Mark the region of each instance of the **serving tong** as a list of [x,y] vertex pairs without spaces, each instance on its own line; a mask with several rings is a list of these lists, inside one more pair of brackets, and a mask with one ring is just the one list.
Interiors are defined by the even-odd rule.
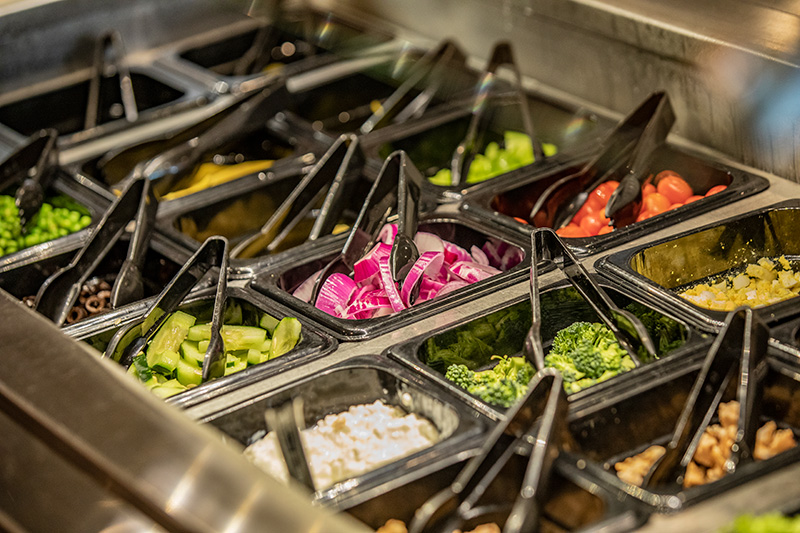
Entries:
[[[529,215],[529,220],[535,220],[538,227],[548,226],[558,229],[567,225],[574,217],[596,187],[627,167],[626,186],[617,196],[612,207],[615,216],[628,204],[640,197],[641,183],[647,160],[654,150],[663,143],[674,121],[674,115],[666,92],[655,92],[615,127],[614,131],[606,138],[599,152],[579,170],[561,178],[546,188],[533,205]],[[638,194],[632,190],[634,183],[638,184]],[[566,204],[562,203],[569,197],[573,198]],[[576,187],[580,191],[575,194]]]
[[503,533],[524,533],[537,531],[545,492],[554,463],[569,438],[566,429],[567,402],[561,375],[553,369],[543,369],[533,377],[526,395],[507,411],[505,419],[498,423],[486,438],[477,455],[468,461],[451,485],[433,496],[418,508],[408,528],[409,533],[449,533],[458,528],[467,520],[479,516],[484,508],[477,506],[489,487],[520,447],[530,447],[530,455],[520,490],[503,529]]
[[543,149],[536,136],[528,105],[527,97],[523,91],[520,71],[515,61],[510,43],[505,40],[496,44],[489,61],[476,87],[469,126],[465,136],[453,152],[450,165],[451,171],[451,185],[456,186],[462,185],[465,179],[465,163],[473,159],[479,148],[479,136],[485,129],[484,117],[492,92],[495,88],[497,80],[496,72],[499,67],[506,66],[511,70],[514,76],[514,91],[519,107],[524,129],[531,141],[535,160],[541,161],[544,157]]
[[642,363],[642,351],[650,361],[656,358],[655,346],[647,330],[639,319],[629,311],[619,308],[603,289],[594,281],[585,268],[555,232],[548,228],[540,228],[531,233],[531,266],[529,284],[532,314],[532,324],[526,336],[523,352],[527,359],[539,370],[544,368],[544,351],[541,336],[541,303],[538,286],[538,264],[552,261],[611,331],[619,343],[628,353],[635,366],[639,367]]
[[34,308],[59,326],[63,324],[79,296],[83,284],[112,248],[131,221],[136,221],[126,260],[112,288],[112,306],[116,307],[143,297],[143,284],[141,270],[153,225],[158,204],[153,196],[150,183],[143,177],[129,183],[120,196],[113,202],[91,234],[88,241],[75,255],[70,263],[47,278],[40,288],[35,298]]
[[[414,263],[419,257],[419,252],[413,240],[417,228],[422,176],[404,151],[400,150],[392,153],[386,159],[376,180],[370,190],[356,221],[352,227],[341,253],[326,265],[319,273],[314,283],[310,303],[315,304],[320,289],[328,277],[335,273],[352,274],[355,263],[365,255],[374,245],[380,231],[396,206],[398,230],[390,254],[389,263],[392,280],[401,286]],[[411,290],[409,300],[412,304],[419,292],[418,285]]]
[[220,236],[213,236],[208,238],[184,265],[155,299],[146,312],[142,322],[121,328],[113,335],[104,353],[104,357],[109,357],[126,367],[131,364],[135,356],[142,352],[172,312],[176,310],[188,293],[214,268],[218,268],[211,326],[211,335],[202,366],[202,381],[223,377],[226,365],[224,343],[221,333],[224,312],[227,302],[228,240]]
[[275,432],[278,443],[289,473],[290,477],[312,491],[316,490],[302,444],[300,429],[303,419],[303,403],[302,398],[296,398],[273,408],[265,409],[265,419],[268,428]]
[[236,245],[231,252],[231,258],[249,258],[264,250],[271,254],[281,244],[291,231],[313,208],[324,194],[321,207],[306,241],[313,241],[332,232],[342,213],[344,205],[342,200],[345,187],[345,179],[353,162],[357,159],[359,144],[357,136],[353,134],[344,134],[337,139],[278,207],[269,219],[258,232]]
[[[405,80],[380,106],[362,125],[359,130],[361,134],[366,134],[384,125],[390,121],[394,123],[402,123],[422,115],[445,81],[447,66],[454,63],[459,64],[465,64],[466,57],[456,44],[449,40],[443,40],[434,48],[425,53],[414,65]],[[408,94],[427,78],[427,81],[421,93],[408,102]]]
[[731,380],[736,379],[736,397],[740,405],[738,425],[730,456],[725,465],[727,474],[733,474],[739,465],[752,462],[761,415],[769,330],[753,310],[742,306],[728,314],[723,328],[710,349],[674,429],[670,442],[666,446],[666,452],[654,465],[644,480],[643,487],[666,487],[680,489],[686,467],[692,459],[699,444],[700,438],[713,417]]
[[50,185],[55,177],[59,165],[58,161],[59,153],[57,142],[57,131],[53,129],[43,129],[29,137],[24,143],[13,151],[0,165],[0,191],[5,189],[16,183],[20,184],[15,194],[15,204],[18,209],[22,229],[25,233],[30,222],[40,209],[44,201],[44,192]]
[[157,192],[166,192],[182,178],[192,173],[206,154],[234,138],[244,136],[263,126],[272,116],[288,107],[291,100],[283,78],[253,94],[249,92],[233,111],[206,130],[138,165],[129,174],[123,181],[134,179],[139,175],[144,175],[150,179],[158,181]]
[[88,130],[97,126],[98,118],[100,111],[100,94],[102,78],[118,74],[122,105],[125,117],[128,122],[135,122],[138,118],[138,112],[130,72],[125,61],[125,51],[121,36],[117,30],[110,30],[99,35],[95,44],[92,69],[93,73],[90,82],[88,99],[83,129]]

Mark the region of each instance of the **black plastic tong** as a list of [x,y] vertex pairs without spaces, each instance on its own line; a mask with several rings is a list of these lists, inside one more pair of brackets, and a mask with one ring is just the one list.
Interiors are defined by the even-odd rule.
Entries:
[[122,328],[115,333],[107,347],[104,356],[109,357],[126,367],[132,363],[134,357],[142,352],[170,314],[175,311],[189,292],[214,268],[218,269],[215,295],[211,326],[211,337],[204,357],[202,377],[204,381],[224,376],[225,366],[225,351],[221,331],[224,312],[227,300],[228,242],[224,237],[215,236],[207,239],[156,298],[147,311],[141,324],[136,324]]
[[59,151],[57,144],[57,132],[53,129],[45,129],[31,136],[19,147],[12,152],[0,165],[0,191],[14,184],[20,184],[15,194],[15,203],[19,211],[20,220],[23,231],[40,209],[44,201],[44,193],[52,182],[59,167],[58,159]]
[[760,419],[769,331],[753,310],[745,307],[741,307],[728,314],[725,325],[710,349],[675,428],[671,439],[666,448],[666,452],[654,466],[644,481],[644,487],[661,486],[680,487],[687,466],[693,457],[705,428],[710,422],[731,379],[736,379],[736,397],[740,405],[738,428],[726,466],[727,474],[733,473],[739,464],[752,461]]
[[117,294],[117,303],[128,303],[127,299],[137,295],[130,290],[142,285],[140,269],[133,270],[142,264],[147,247],[157,204],[150,191],[150,184],[146,179],[140,178],[131,182],[109,208],[91,234],[87,243],[78,251],[69,265],[58,270],[43,283],[36,296],[34,308],[59,326],[63,324],[80,293],[82,285],[107,254],[131,221],[137,219],[137,215],[142,213],[142,218],[137,222],[131,242],[128,255],[130,261],[125,261],[128,265],[115,282],[112,292]]
[[[398,232],[391,250],[390,261],[391,276],[394,282],[401,285],[414,263],[420,256],[413,240],[417,227],[422,176],[404,151],[396,151],[387,158],[379,174],[368,195],[341,253],[323,268],[315,281],[310,302],[314,303],[321,287],[329,276],[334,273],[351,274],[355,263],[374,246],[379,232],[395,208],[398,216]],[[412,303],[418,293],[419,287],[416,287],[409,299]]]
[[[672,112],[666,93],[657,91],[617,125],[613,132],[606,138],[599,153],[595,156],[578,171],[559,179],[547,188],[538,198],[529,215],[530,220],[537,219],[537,226],[559,228],[568,224],[586,201],[590,192],[600,184],[606,181],[631,161],[632,151],[640,141],[646,129],[651,122],[661,123],[661,118],[668,119]],[[651,151],[659,144],[655,135],[648,144]],[[641,158],[640,162],[645,162],[650,153],[643,150],[638,153]],[[666,135],[664,129],[661,127],[650,130],[655,133]],[[637,178],[644,168],[630,168]],[[562,203],[568,198],[573,198],[566,205]],[[544,217],[536,216],[541,212]]]
[[540,334],[541,320],[540,301],[538,287],[538,265],[540,261],[554,263],[615,336],[619,343],[628,353],[636,366],[641,366],[641,349],[652,359],[655,358],[655,346],[646,329],[639,319],[631,313],[618,307],[599,285],[593,280],[585,268],[553,230],[546,228],[534,230],[531,236],[531,261],[530,288],[532,315],[532,325],[527,335],[523,351],[526,356],[537,369],[544,369],[544,352]]
[[312,241],[332,232],[341,215],[343,208],[343,194],[345,187],[345,179],[351,164],[356,158],[359,141],[354,134],[346,134],[339,137],[298,184],[259,231],[236,245],[231,252],[231,258],[251,258],[263,249],[269,253],[274,251],[288,234],[312,209],[324,192],[325,197],[307,240]]
[[[466,57],[460,49],[450,40],[444,40],[436,47],[430,50],[413,66],[406,79],[360,127],[360,134],[366,134],[382,126],[390,121],[397,123],[402,123],[410,119],[421,116],[445,81],[447,65],[454,63],[464,64]],[[424,90],[408,103],[408,93],[427,78]]]
[[475,517],[479,502],[486,491],[520,446],[530,446],[530,456],[521,488],[505,524],[504,533],[526,533],[537,531],[544,495],[553,465],[567,439],[566,430],[567,403],[561,375],[553,369],[544,369],[535,375],[525,396],[509,409],[504,420],[498,423],[487,437],[478,454],[469,460],[450,486],[427,500],[417,511],[408,529],[410,533],[450,533],[461,526],[466,519]]
[[466,134],[453,153],[451,160],[451,185],[456,186],[462,184],[466,178],[465,164],[471,161],[477,152],[480,142],[479,137],[485,127],[483,119],[490,100],[490,96],[496,83],[496,72],[498,68],[504,65],[511,69],[514,75],[515,95],[520,109],[520,113],[524,128],[531,141],[535,160],[541,161],[544,157],[543,150],[536,137],[528,106],[527,97],[522,88],[521,75],[514,59],[510,43],[504,41],[495,45],[490,59],[476,87],[471,120]]

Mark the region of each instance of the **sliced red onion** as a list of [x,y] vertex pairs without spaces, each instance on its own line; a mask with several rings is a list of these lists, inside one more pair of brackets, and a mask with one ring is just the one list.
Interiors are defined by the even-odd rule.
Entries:
[[488,265],[483,265],[473,262],[461,261],[451,266],[451,271],[466,282],[473,283],[486,279],[494,275],[501,273],[501,271]]
[[505,271],[509,270],[521,262],[522,262],[524,255],[521,249],[517,247],[513,246],[509,246],[506,251],[501,258],[499,266],[500,270]]
[[389,306],[390,307],[385,307],[377,309],[372,316],[372,318],[379,318],[379,317],[391,315],[393,312],[392,308]]
[[348,307],[346,311],[346,318],[353,319],[362,319],[371,318],[377,310],[384,308],[391,310],[391,305],[388,298],[382,290],[374,290],[363,292],[359,291],[353,296],[353,301]]
[[384,289],[391,305],[392,309],[396,312],[401,311],[407,307],[404,305],[399,292],[392,278],[389,263],[389,257],[387,256],[379,260],[380,272],[380,276],[383,283]]
[[487,241],[482,247],[482,249],[486,255],[489,260],[490,266],[499,266],[501,262],[501,257],[498,253],[496,245],[491,241]]
[[475,262],[484,265],[489,266],[489,261],[485,253],[480,249],[477,246],[473,245],[470,250],[470,253]]
[[400,293],[403,303],[407,306],[411,306],[410,298],[416,286],[424,279],[428,279],[432,274],[435,275],[441,270],[444,262],[444,256],[443,252],[428,251],[421,254],[410,270],[404,282]]
[[346,309],[350,301],[351,297],[357,289],[357,285],[349,276],[339,273],[334,273],[327,278],[320,289],[315,305],[315,307],[331,315],[339,317],[345,317],[346,313]]
[[312,296],[314,283],[321,273],[323,271],[320,269],[298,286],[292,294],[295,297],[305,302],[310,302]]
[[427,252],[438,252],[444,254],[445,248],[444,242],[441,238],[434,234],[425,232],[417,232],[413,240],[420,254]]
[[398,232],[398,228],[397,224],[385,224],[381,230],[378,236],[377,240],[382,243],[391,245],[394,241]]
[[471,259],[470,254],[463,248],[453,243],[444,240],[444,247],[445,261],[448,265],[454,263],[458,261],[469,260]]
[[391,251],[391,245],[379,241],[365,256],[357,261],[354,265],[354,281],[360,284],[379,274],[379,259],[384,256],[388,257]]
[[456,280],[457,281],[452,281],[448,283],[437,293],[436,297],[440,297],[450,293],[461,288],[469,285],[468,282]]

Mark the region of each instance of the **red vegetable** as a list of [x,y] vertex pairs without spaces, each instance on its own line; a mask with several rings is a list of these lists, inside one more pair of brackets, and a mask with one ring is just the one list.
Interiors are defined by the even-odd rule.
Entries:
[[707,197],[725,190],[728,187],[725,185],[717,185],[708,190],[705,195]]
[[[656,176],[657,188],[657,192],[667,198],[673,204],[682,203],[694,194],[690,185],[678,175],[669,171],[665,171]],[[664,173],[672,173],[667,175]]]

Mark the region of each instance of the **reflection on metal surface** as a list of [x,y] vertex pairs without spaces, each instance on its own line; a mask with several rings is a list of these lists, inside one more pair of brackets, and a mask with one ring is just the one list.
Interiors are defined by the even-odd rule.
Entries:
[[[66,339],[56,328],[32,312],[20,312],[19,305],[4,294],[0,301],[0,333],[8,350],[0,362],[0,425],[7,427],[1,446],[18,444],[3,454],[19,466],[0,472],[5,489],[0,497],[0,508],[25,527],[36,529],[36,522],[65,523],[65,530],[87,530],[77,522],[70,524],[66,519],[101,507],[107,523],[115,523],[119,517],[143,512],[144,518],[174,531],[224,531],[236,526],[238,531],[261,531],[267,522],[277,531],[306,532],[324,527],[325,531],[361,531],[356,524],[309,507],[307,497],[278,486],[277,482],[259,473],[217,437],[161,403],[131,380],[77,343]],[[22,508],[17,502],[31,493],[33,480],[52,475],[56,477],[34,487],[50,503],[38,506],[30,500]],[[63,480],[82,479],[69,498],[52,497],[64,490]],[[24,460],[35,450],[39,455],[38,463]],[[9,415],[31,433],[6,420]],[[117,509],[107,502],[129,502]],[[102,530],[102,524],[93,523],[88,530]],[[91,511],[83,523],[96,520]],[[50,465],[61,465],[55,472]],[[34,338],[28,332],[36,330]]]

